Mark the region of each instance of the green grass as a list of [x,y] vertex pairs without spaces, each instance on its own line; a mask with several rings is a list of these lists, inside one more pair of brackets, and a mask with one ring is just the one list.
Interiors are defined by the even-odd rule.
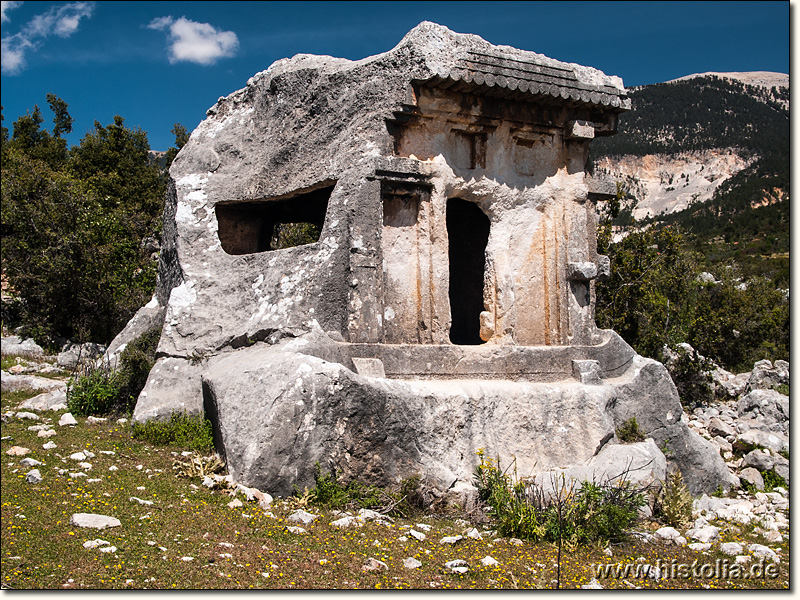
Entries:
[[[244,507],[229,508],[232,497],[223,491],[204,488],[199,480],[177,477],[172,465],[186,447],[178,445],[159,446],[132,438],[130,426],[113,420],[89,426],[82,417],[75,428],[57,426],[60,413],[40,413],[57,430],[55,449],[43,450],[44,439],[28,429],[32,421],[12,419],[2,425],[2,463],[0,467],[2,493],[1,584],[10,589],[239,589],[262,588],[369,589],[380,588],[449,589],[554,588],[557,550],[554,544],[525,542],[519,545],[486,534],[483,540],[465,539],[453,546],[439,544],[441,537],[465,533],[473,525],[452,515],[418,513],[409,519],[398,518],[391,527],[368,522],[363,527],[339,530],[329,524],[340,516],[332,510],[307,505],[303,508],[321,516],[300,537],[286,531],[287,518],[303,501],[297,498],[278,499],[266,510],[240,496]],[[604,555],[601,548],[586,545],[562,556],[561,587],[575,588],[592,579],[591,563],[650,561],[715,562],[716,553],[701,554],[673,546],[627,541],[613,547],[613,560]],[[777,580],[737,581],[698,580],[661,582],[636,580],[641,587],[789,587],[789,537],[780,546],[782,559]],[[121,527],[97,531],[70,526],[70,515],[81,511],[118,517]],[[5,455],[12,444],[31,448],[30,456],[44,463],[38,467],[44,481],[35,485],[25,482],[24,475],[29,469],[18,464],[22,457]],[[86,478],[74,479],[58,473],[59,469],[79,470],[69,454],[86,449],[94,453]],[[83,547],[83,542],[100,538],[117,547],[113,554]],[[427,522],[432,528],[422,542],[407,535],[407,527]],[[464,575],[452,574],[443,563],[459,558],[467,561],[471,570]],[[25,393],[2,394],[2,413],[12,409],[25,398]],[[361,568],[370,556],[390,566],[386,572],[364,572]],[[749,529],[741,533],[724,532],[725,541],[741,541],[741,537],[765,543]],[[407,557],[415,557],[424,564],[417,570],[404,569],[402,562]],[[628,589],[622,580],[605,580],[604,587]],[[479,561],[489,554],[500,564],[485,568]],[[661,524],[645,522],[637,526],[652,530]],[[133,496],[155,503],[148,506],[129,499]],[[497,528],[491,522],[478,526],[480,531]]]

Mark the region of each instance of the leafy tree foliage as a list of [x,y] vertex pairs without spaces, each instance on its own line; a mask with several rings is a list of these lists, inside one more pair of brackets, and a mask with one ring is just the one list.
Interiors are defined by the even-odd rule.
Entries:
[[185,127],[179,123],[175,123],[173,128],[171,131],[175,137],[175,147],[171,148],[167,150],[165,159],[166,161],[166,167],[168,170],[178,153],[188,141],[190,136]]
[[[667,215],[660,215],[644,222],[654,226],[678,225],[690,236],[688,242],[694,250],[702,254],[707,269],[735,260],[746,276],[766,275],[773,278],[776,285],[788,286],[790,146],[789,110],[780,102],[788,100],[789,88],[764,88],[711,76],[676,82],[644,86],[631,91],[632,111],[621,115],[618,135],[596,139],[591,149],[594,157],[667,153],[718,148],[732,148],[754,159],[754,163],[722,183],[708,202],[691,205],[685,210]],[[623,211],[615,221],[617,225],[631,225],[630,214]]]
[[50,94],[47,100],[55,116],[52,133],[42,129],[43,118],[38,107],[14,121],[12,139],[2,139],[2,271],[20,299],[21,320],[38,342],[50,345],[58,338],[108,343],[138,308],[150,298],[155,287],[156,263],[146,254],[141,240],[159,233],[165,181],[157,167],[150,160],[146,133],[125,127],[122,116],[106,127],[96,122],[94,131],[87,134],[78,146],[68,150],[62,136],[73,127],[66,102]]
[[751,369],[754,362],[763,359],[789,359],[789,300],[770,280],[760,277],[744,279],[735,265],[720,266],[713,281],[705,281],[700,277],[701,267],[699,256],[688,248],[684,233],[676,227],[635,231],[617,243],[598,248],[611,258],[612,270],[610,280],[597,283],[597,321],[599,326],[614,329],[641,354],[663,361],[663,348],[687,342],[704,356],[714,360],[727,369],[742,372]]

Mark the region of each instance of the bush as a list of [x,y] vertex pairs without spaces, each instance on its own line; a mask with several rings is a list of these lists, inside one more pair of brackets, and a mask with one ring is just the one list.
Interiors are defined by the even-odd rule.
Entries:
[[169,421],[161,421],[151,420],[144,423],[134,423],[132,429],[132,436],[136,439],[158,445],[172,445],[186,448],[200,452],[211,450],[214,446],[212,426],[209,420],[201,416],[192,417],[185,413],[172,412]]
[[663,347],[687,342],[699,352],[732,372],[748,371],[754,362],[763,359],[776,360],[789,358],[789,302],[784,292],[776,288],[775,283],[762,277],[744,278],[735,264],[716,266],[716,282],[704,282],[699,277],[702,268],[699,255],[688,249],[685,234],[676,227],[633,231],[618,243],[610,243],[605,237],[598,239],[598,251],[608,253],[612,267],[610,279],[596,284],[596,314],[598,326],[613,329],[641,355],[661,360]]
[[128,344],[120,356],[120,368],[116,371],[105,361],[99,366],[89,364],[83,365],[77,378],[69,381],[67,394],[68,406],[73,413],[84,416],[91,415],[123,414],[132,412],[139,394],[144,386],[155,359],[155,351],[160,336],[161,328],[155,328],[143,334]]
[[682,405],[687,408],[693,408],[714,401],[714,389],[713,380],[709,372],[714,367],[710,360],[704,358],[693,349],[690,351],[680,348],[677,356],[674,360],[666,361],[666,366],[676,386]]
[[314,473],[315,487],[308,492],[308,498],[313,503],[333,509],[341,509],[347,507],[355,508],[356,507],[386,511],[397,504],[399,499],[397,495],[374,485],[365,484],[355,480],[343,485],[338,479],[334,468],[324,475],[318,462],[314,465]]
[[667,478],[658,494],[657,494],[653,512],[654,516],[660,517],[665,524],[677,528],[691,521],[692,513],[692,498],[682,479],[680,471],[676,469]]
[[489,506],[489,513],[496,522],[500,534],[536,541],[563,542],[572,549],[580,544],[620,541],[637,518],[639,508],[646,503],[643,491],[633,487],[624,477],[602,483],[583,481],[577,491],[574,485],[567,486],[565,480],[553,480],[553,493],[546,493],[542,487],[530,482],[519,481],[501,469],[499,459],[486,458],[483,450],[478,452],[480,463],[475,470],[475,481],[481,500]]
[[619,440],[624,443],[633,443],[640,442],[645,440],[645,436],[639,427],[635,417],[632,417],[618,428],[616,430],[616,435]]
[[773,470],[762,472],[764,484],[764,491],[769,493],[774,491],[778,487],[782,487],[788,491],[789,489],[789,485],[782,476],[778,474]]
[[144,387],[150,372],[155,362],[155,353],[161,333],[161,327],[157,327],[146,332],[127,345],[120,356],[120,368],[118,373],[119,389],[119,403],[125,406],[128,411],[132,411],[139,395]]
[[120,388],[118,376],[107,363],[103,363],[99,366],[91,365],[85,365],[81,368],[82,372],[77,379],[69,379],[67,387],[67,404],[69,409],[73,414],[81,416],[98,415],[107,415],[117,408]]

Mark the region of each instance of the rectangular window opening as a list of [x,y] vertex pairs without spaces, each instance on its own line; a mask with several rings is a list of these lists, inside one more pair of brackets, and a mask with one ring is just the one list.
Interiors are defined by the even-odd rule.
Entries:
[[218,228],[218,235],[223,250],[230,255],[252,254],[288,248],[313,243],[319,240],[324,223],[329,199],[336,184],[289,196],[250,202],[230,203],[220,203],[215,206]]

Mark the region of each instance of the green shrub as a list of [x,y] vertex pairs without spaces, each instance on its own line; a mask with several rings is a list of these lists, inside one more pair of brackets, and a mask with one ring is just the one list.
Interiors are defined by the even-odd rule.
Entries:
[[[692,513],[692,497],[683,481],[681,472],[676,468],[667,478],[656,497],[653,513],[667,525],[677,528],[691,521]],[[722,488],[718,487],[719,497],[722,497]]]
[[779,384],[775,386],[774,385],[775,392],[776,391],[781,394],[788,396],[790,395],[790,386],[787,384]]
[[616,430],[616,435],[619,440],[624,443],[633,443],[640,442],[645,440],[645,436],[639,427],[635,417],[632,417],[624,423],[618,428]]
[[146,332],[128,344],[120,355],[120,368],[118,373],[119,391],[119,403],[125,406],[128,411],[132,411],[139,395],[146,383],[149,373],[155,362],[155,353],[161,333],[161,327],[157,327]]
[[314,465],[314,473],[315,487],[308,492],[309,499],[312,503],[334,509],[341,509],[347,507],[358,507],[370,509],[376,509],[383,508],[397,500],[396,496],[376,486],[362,483],[354,480],[344,485],[338,479],[334,468],[328,473],[323,474],[319,462]]
[[168,421],[161,421],[151,420],[144,423],[134,423],[132,429],[132,436],[136,439],[158,445],[173,445],[201,452],[210,450],[214,448],[212,427],[210,421],[202,416],[190,416],[182,412],[173,412]]
[[688,351],[678,348],[678,357],[674,360],[665,363],[677,389],[681,403],[685,408],[692,408],[714,401],[714,391],[713,380],[709,373],[713,367],[712,362],[700,356],[696,350]]
[[484,452],[479,450],[480,463],[475,470],[475,481],[479,496],[489,507],[489,514],[496,522],[498,531],[503,535],[536,541],[563,542],[571,549],[581,544],[617,541],[623,538],[638,516],[638,510],[645,502],[643,491],[635,488],[624,478],[602,483],[583,481],[578,489],[554,478],[552,493],[547,493],[535,483],[521,481],[502,470],[499,459],[486,458]]
[[789,489],[789,484],[785,481],[783,477],[778,474],[773,470],[762,472],[764,484],[764,492],[773,492],[778,487],[782,487],[788,491]]
[[129,343],[120,355],[119,369],[115,371],[105,360],[100,366],[90,364],[81,366],[77,378],[69,380],[67,396],[69,409],[74,413],[82,416],[93,415],[124,414],[133,410],[139,394],[143,388],[155,360],[155,352],[160,336],[161,328],[156,328],[148,331]]
[[81,369],[82,373],[75,379],[69,379],[67,389],[67,404],[69,409],[73,414],[81,416],[98,415],[107,415],[117,407],[120,389],[117,374],[107,363],[103,363],[99,366],[91,365],[84,365]]

